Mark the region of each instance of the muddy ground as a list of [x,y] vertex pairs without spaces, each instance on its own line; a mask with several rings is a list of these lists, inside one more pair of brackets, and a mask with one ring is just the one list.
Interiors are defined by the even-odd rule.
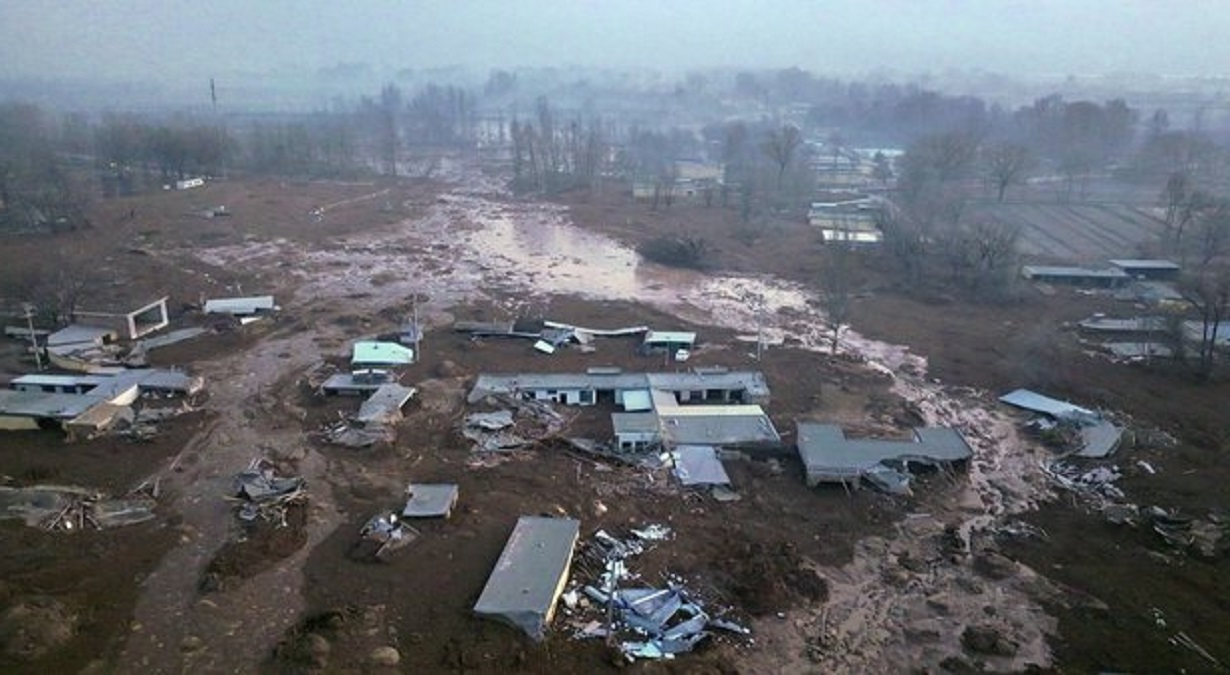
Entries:
[[[720,640],[677,662],[636,667],[681,672],[885,672],[924,669],[1208,671],[1212,663],[1171,640],[1181,630],[1224,663],[1230,658],[1226,556],[1209,559],[1174,551],[1147,529],[1110,525],[1082,501],[1052,488],[1036,469],[1046,450],[1017,432],[1018,417],[997,407],[988,393],[1025,385],[1129,415],[1137,427],[1168,431],[1180,444],[1162,449],[1143,444],[1115,459],[1126,466],[1145,458],[1158,472],[1127,471],[1121,485],[1135,500],[1200,514],[1225,507],[1226,384],[1194,382],[1178,372],[1114,365],[1090,354],[1062,324],[1114,306],[1085,294],[1023,292],[1016,302],[986,305],[896,289],[871,260],[842,355],[819,351],[824,326],[808,296],[818,241],[803,225],[786,222],[741,223],[735,211],[678,206],[655,212],[610,188],[547,204],[509,198],[493,177],[447,162],[440,183],[336,184],[231,181],[198,190],[98,203],[94,229],[52,240],[64,255],[88,263],[96,287],[137,300],[170,292],[177,322],[200,321],[193,308],[202,296],[274,292],[285,309],[273,320],[158,350],[152,359],[204,374],[211,390],[201,412],[177,419],[147,444],[105,439],[67,446],[54,432],[5,435],[0,470],[8,484],[73,483],[121,494],[153,474],[166,486],[158,521],[111,532],[48,533],[2,522],[0,665],[7,672],[378,671],[378,648],[395,647],[402,672],[601,672],[622,666],[609,647],[571,639],[566,615],[544,645],[533,645],[510,629],[471,617],[471,608],[517,515],[564,514],[582,519],[582,534],[661,521],[678,533],[644,558],[646,570],[677,573],[753,626],[755,641]],[[630,340],[602,340],[593,355],[568,350],[547,358],[520,341],[470,340],[447,330],[452,319],[507,320],[524,314],[604,328],[636,324],[700,331],[705,343],[688,364],[764,369],[774,395],[769,412],[789,441],[797,418],[842,422],[853,433],[893,433],[919,423],[958,423],[978,453],[967,474],[924,476],[913,498],[803,486],[798,460],[730,462],[727,468],[743,500],[723,504],[547,444],[499,462],[477,462],[456,428],[470,380],[482,370],[572,370],[598,364],[641,370],[678,367],[637,355]],[[390,331],[414,303],[429,325],[422,358],[401,380],[420,389],[393,444],[360,451],[323,445],[314,432],[359,401],[316,398],[302,380],[323,362],[342,364],[349,340]],[[421,537],[386,564],[353,559],[357,529],[375,512],[396,507],[406,482],[457,481],[462,499],[451,520],[423,524]],[[280,533],[244,532],[224,499],[233,474],[259,455],[309,479],[309,503]],[[701,274],[640,264],[629,247],[662,231],[701,234],[714,248],[713,268]],[[48,240],[4,241],[3,255],[11,270],[38,259]],[[598,406],[575,420],[576,432],[599,433],[610,410]],[[961,642],[970,626],[990,627],[1011,644]],[[996,535],[1018,519],[1041,527],[1046,537]],[[757,363],[750,342],[757,320],[771,345]],[[1,362],[7,372],[23,372],[19,347],[9,344]],[[207,219],[191,213],[224,204],[232,216]],[[967,533],[968,547],[952,546],[953,531]]]

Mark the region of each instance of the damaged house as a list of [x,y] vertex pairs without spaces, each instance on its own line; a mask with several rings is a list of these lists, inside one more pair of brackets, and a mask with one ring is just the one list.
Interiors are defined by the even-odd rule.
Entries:
[[473,610],[476,615],[503,622],[521,630],[535,640],[541,641],[553,617],[558,600],[566,585],[573,555],[579,534],[579,521],[573,519],[523,516],[518,520],[503,549]]
[[105,430],[121,422],[130,422],[135,418],[131,405],[141,396],[184,397],[194,395],[203,388],[203,379],[180,372],[156,369],[132,369],[109,375],[74,375],[30,374],[13,379],[8,390],[0,390],[0,430],[27,430],[59,427],[66,430],[71,438],[86,436]]
[[1056,399],[1024,389],[1017,389],[1000,397],[1000,401],[1011,406],[1044,415],[1049,420],[1047,425],[1052,427],[1057,426],[1075,429],[1077,433],[1075,453],[1079,457],[1094,458],[1106,457],[1117,450],[1122,436],[1122,430],[1096,412],[1065,401]]
[[913,429],[911,440],[869,439],[852,439],[846,437],[841,427],[831,424],[799,422],[798,427],[798,451],[805,468],[807,485],[812,486],[825,482],[856,486],[864,479],[889,492],[909,493],[909,470],[911,464],[940,467],[951,467],[967,461],[972,455],[972,450],[961,434],[955,429],[942,427]]

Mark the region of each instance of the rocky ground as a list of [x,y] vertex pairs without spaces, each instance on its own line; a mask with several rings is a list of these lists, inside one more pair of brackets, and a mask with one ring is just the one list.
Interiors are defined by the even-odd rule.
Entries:
[[[640,667],[691,672],[853,672],[1019,670],[1208,670],[1230,659],[1224,548],[1210,557],[1174,549],[1145,527],[1109,524],[1093,501],[1058,489],[1040,468],[1051,451],[1019,431],[1021,418],[995,403],[994,393],[1024,384],[1131,415],[1132,427],[1175,437],[1177,444],[1139,442],[1114,459],[1127,467],[1145,459],[1156,473],[1128,469],[1121,485],[1135,501],[1202,515],[1223,508],[1225,384],[1194,384],[1174,374],[1112,365],[1090,357],[1061,326],[1105,302],[1080,295],[1032,296],[994,307],[901,293],[871,274],[837,356],[826,354],[825,327],[811,288],[814,235],[792,223],[742,224],[732,212],[693,206],[655,213],[611,191],[570,195],[564,204],[516,200],[465,163],[445,163],[440,185],[232,183],[99,205],[101,227],[66,245],[137,295],[170,288],[177,309],[210,295],[275,292],[284,310],[274,319],[154,352],[158,365],[184,365],[206,377],[210,393],[200,412],[176,419],[147,444],[108,439],[67,446],[53,432],[5,436],[0,465],[6,483],[74,482],[120,494],[156,474],[164,488],[157,521],[107,532],[51,533],[0,521],[6,554],[0,562],[0,666],[7,671],[213,671],[599,672],[624,666],[602,642],[573,640],[566,615],[544,645],[532,645],[508,628],[473,618],[471,608],[517,515],[565,514],[582,520],[582,535],[652,523],[670,524],[677,536],[645,556],[648,571],[678,574],[753,627],[752,640],[723,639],[675,662]],[[518,341],[474,341],[448,330],[453,319],[507,320],[524,314],[603,328],[639,324],[699,331],[705,341],[689,364],[763,369],[774,392],[769,411],[789,440],[797,419],[836,421],[859,433],[892,433],[917,423],[956,425],[976,449],[967,473],[924,476],[911,498],[804,486],[797,459],[728,463],[740,501],[727,504],[685,493],[670,482],[545,444],[500,461],[479,460],[456,431],[469,381],[482,371],[573,370],[598,364],[641,370],[663,368],[622,339],[602,340],[593,354],[568,351],[545,357]],[[316,397],[304,381],[323,363],[341,364],[350,340],[392,330],[414,306],[429,326],[421,358],[402,378],[419,389],[393,444],[360,450],[322,444],[316,432],[358,402]],[[456,481],[462,496],[452,519],[425,524],[418,539],[384,564],[355,560],[356,532],[371,515],[392,508],[407,482]],[[285,527],[242,528],[226,500],[232,476],[257,456],[307,480],[308,501],[289,511]],[[641,263],[631,247],[660,231],[702,231],[714,244],[714,267],[702,274]],[[577,431],[599,432],[609,411],[599,406],[573,422]],[[19,242],[3,252],[15,261],[35,257],[39,242]],[[226,203],[229,219],[184,215]],[[1055,350],[1033,346],[1048,325]],[[770,345],[758,362],[753,344],[757,333]],[[18,348],[11,348],[4,367],[18,372]]]

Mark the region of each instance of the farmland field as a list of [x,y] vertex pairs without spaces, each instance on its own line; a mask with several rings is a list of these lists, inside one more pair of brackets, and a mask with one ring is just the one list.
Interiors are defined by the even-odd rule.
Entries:
[[975,211],[1021,228],[1020,250],[1024,256],[1041,262],[1097,264],[1111,258],[1141,256],[1141,246],[1155,241],[1164,224],[1152,214],[1149,207],[1117,203],[1065,203],[1022,202],[978,205]]

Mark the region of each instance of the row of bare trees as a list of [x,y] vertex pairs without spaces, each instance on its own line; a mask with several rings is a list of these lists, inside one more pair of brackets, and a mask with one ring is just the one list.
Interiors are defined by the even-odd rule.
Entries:
[[561,123],[545,97],[540,97],[536,102],[534,119],[521,121],[513,117],[510,130],[514,190],[548,193],[593,185],[607,162],[608,148],[600,121],[592,120],[587,122],[577,119]]
[[986,215],[970,212],[969,201],[976,193],[979,176],[991,185],[1000,200],[1008,187],[1019,181],[1029,165],[1030,155],[1022,147],[1002,141],[986,143],[970,132],[953,131],[924,137],[909,147],[901,160],[897,192],[893,204],[881,212],[879,225],[884,237],[884,246],[904,282],[916,286],[942,270],[951,284],[978,297],[998,297],[1010,289],[1018,261],[1019,228]]
[[60,143],[53,120],[38,107],[30,104],[10,103],[0,105],[0,227],[21,229],[53,229],[57,227],[74,227],[85,222],[84,207],[86,202],[83,191],[75,184],[65,158],[58,150]]

